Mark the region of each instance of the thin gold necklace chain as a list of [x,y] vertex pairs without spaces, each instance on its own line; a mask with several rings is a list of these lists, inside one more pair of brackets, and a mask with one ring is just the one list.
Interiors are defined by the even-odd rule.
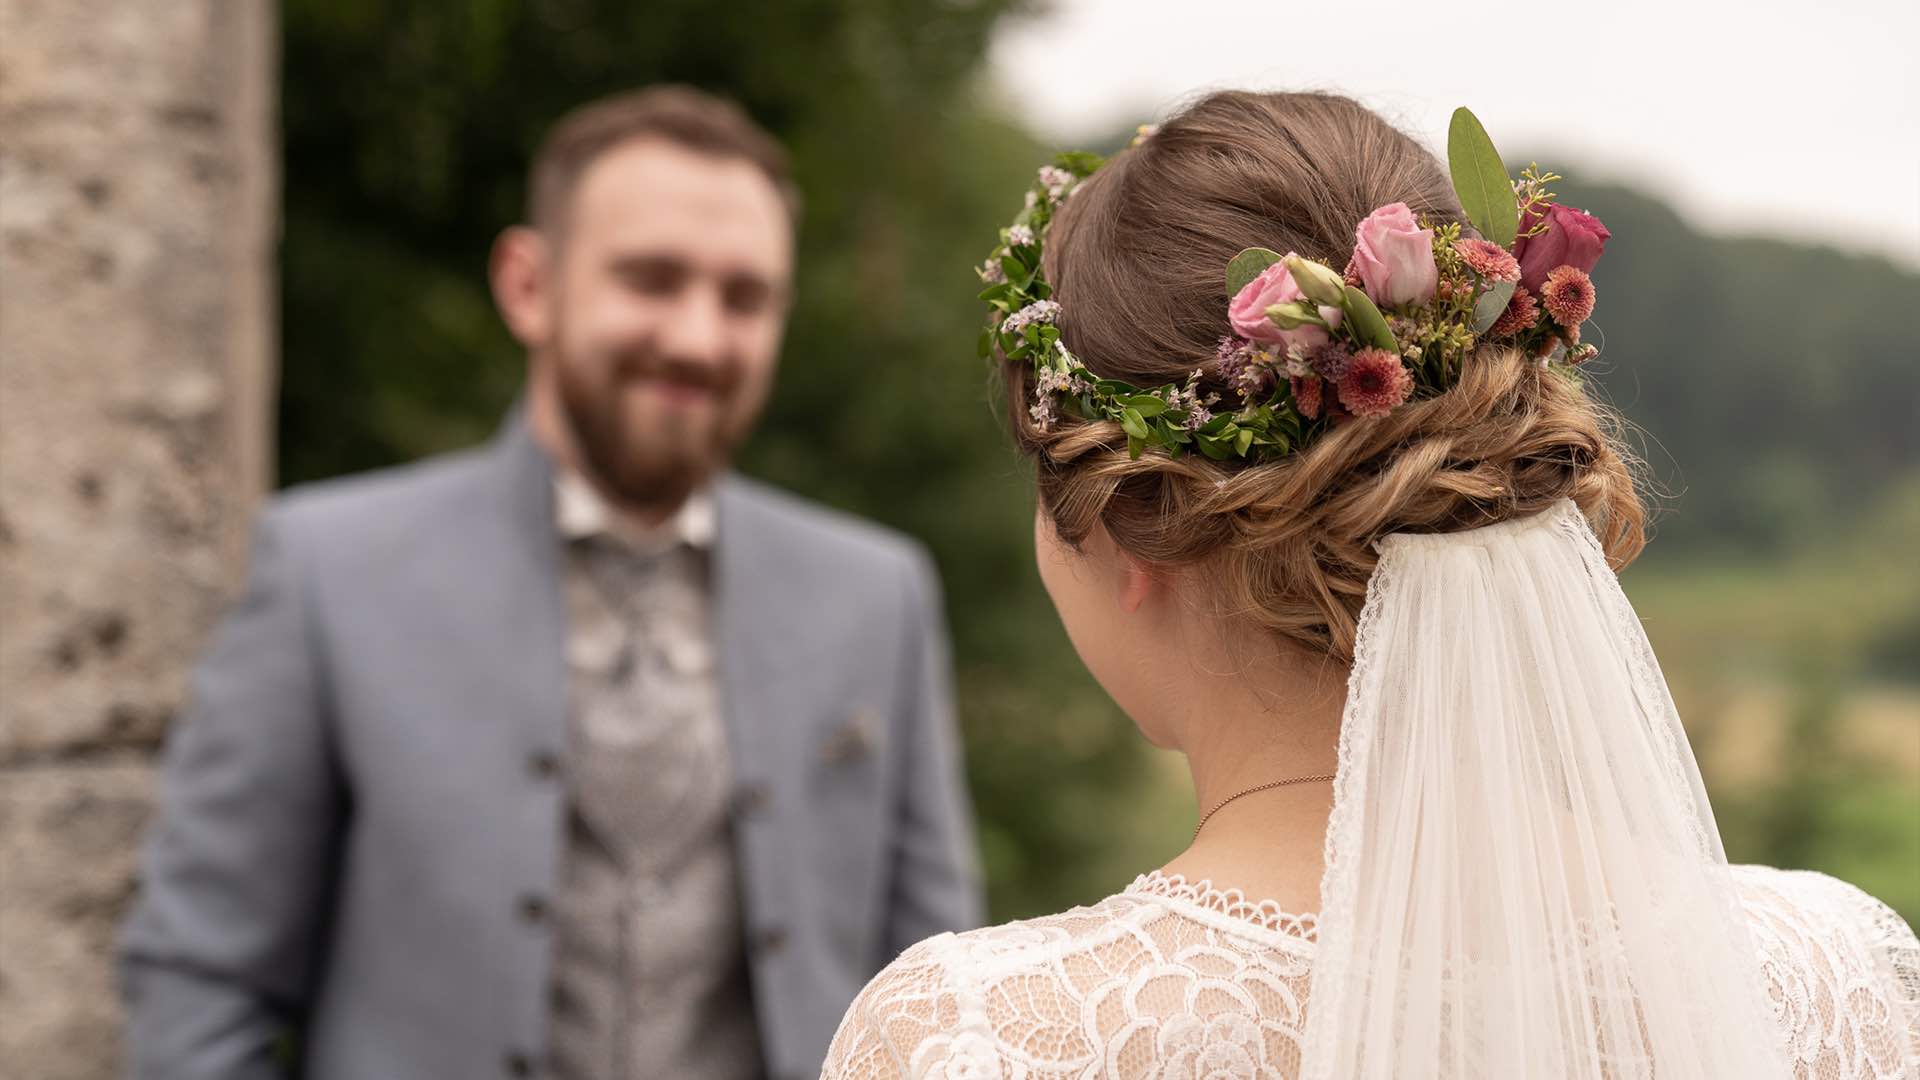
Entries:
[[1207,821],[1225,806],[1245,796],[1272,789],[1299,784],[1334,781],[1336,774],[1317,774],[1274,781],[1255,786],[1239,792],[1219,802],[1201,816],[1194,833],[1196,839]]

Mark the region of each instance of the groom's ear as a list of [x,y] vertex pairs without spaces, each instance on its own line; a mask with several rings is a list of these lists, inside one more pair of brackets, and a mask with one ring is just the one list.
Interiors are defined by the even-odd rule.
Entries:
[[526,226],[512,226],[503,231],[495,241],[489,257],[489,280],[496,305],[509,330],[519,342],[530,350],[545,348],[552,331],[551,298],[553,283],[552,247],[541,232]]

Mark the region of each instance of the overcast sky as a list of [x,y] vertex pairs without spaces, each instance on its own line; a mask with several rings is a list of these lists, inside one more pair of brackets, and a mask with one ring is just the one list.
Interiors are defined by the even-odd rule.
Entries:
[[1827,3],[1588,0],[1577,4],[1443,0],[1053,0],[1050,11],[1006,23],[992,54],[996,80],[1037,131],[1066,144],[1154,118],[1197,90],[1214,87],[1339,89],[1358,97],[1442,151],[1448,117],[1457,104],[1472,107],[1502,150],[1536,156],[1559,172],[1634,183],[1659,193],[1701,227],[1724,232],[1775,234],[1882,253],[1920,269],[1920,1],[1839,0]]

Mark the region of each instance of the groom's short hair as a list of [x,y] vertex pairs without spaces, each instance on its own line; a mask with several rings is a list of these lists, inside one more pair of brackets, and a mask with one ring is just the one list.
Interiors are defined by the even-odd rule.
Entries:
[[721,158],[745,160],[761,170],[777,188],[796,223],[800,204],[784,147],[734,102],[687,86],[657,85],[607,96],[574,108],[547,130],[530,167],[527,214],[531,223],[549,233],[561,224],[579,178],[599,155],[636,138],[659,138],[694,152]]

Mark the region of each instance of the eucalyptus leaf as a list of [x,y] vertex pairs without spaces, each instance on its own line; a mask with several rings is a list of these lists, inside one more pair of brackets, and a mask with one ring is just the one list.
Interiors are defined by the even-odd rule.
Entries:
[[1518,212],[1511,180],[1499,155],[1485,129],[1469,109],[1462,107],[1455,110],[1450,124],[1448,142],[1449,169],[1456,194],[1469,220],[1484,238],[1510,249],[1517,236]]
[[1123,409],[1120,422],[1123,428],[1129,436],[1136,439],[1145,440],[1149,433],[1143,417],[1137,409],[1129,407]]
[[1144,441],[1141,437],[1136,437],[1130,434],[1128,440],[1128,450],[1130,459],[1137,460],[1141,455],[1145,445]]
[[1399,347],[1384,317],[1366,294],[1354,286],[1346,286],[1346,315],[1357,337],[1367,344],[1399,354]]
[[1508,307],[1515,290],[1515,282],[1497,282],[1485,290],[1477,300],[1474,309],[1473,329],[1475,334],[1483,334],[1496,322]]
[[1261,247],[1251,247],[1241,251],[1229,262],[1226,273],[1227,296],[1236,297],[1251,282],[1270,266],[1281,261],[1283,257],[1278,253]]
[[1295,283],[1306,297],[1316,304],[1335,306],[1342,304],[1345,282],[1343,277],[1324,264],[1295,254],[1289,254],[1283,259]]
[[1231,452],[1225,444],[1230,440],[1203,435],[1198,439],[1196,444],[1202,453],[1213,460],[1223,460],[1229,457]]
[[1155,417],[1167,411],[1170,407],[1164,399],[1150,394],[1139,394],[1122,399],[1123,403],[1128,406],[1141,417]]
[[1254,434],[1253,430],[1242,428],[1235,439],[1235,450],[1242,457],[1246,456],[1252,444]]

